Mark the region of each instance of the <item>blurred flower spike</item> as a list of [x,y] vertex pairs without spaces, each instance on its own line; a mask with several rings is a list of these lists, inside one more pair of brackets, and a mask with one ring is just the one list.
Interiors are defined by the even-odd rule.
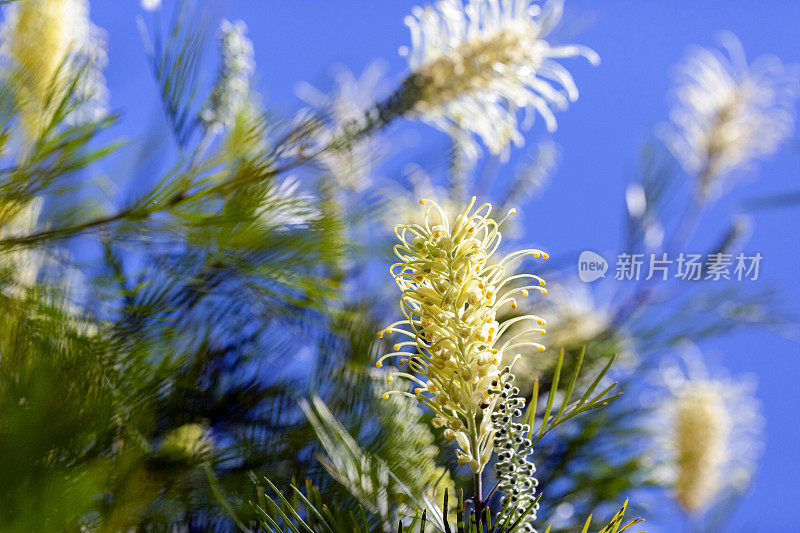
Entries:
[[716,49],[698,48],[692,52],[678,71],[678,85],[675,91],[676,103],[671,112],[671,123],[663,127],[661,134],[666,144],[686,171],[697,178],[697,193],[701,198],[719,195],[736,170],[745,170],[753,160],[771,155],[776,152],[780,144],[792,135],[794,128],[794,105],[800,86],[800,68],[796,65],[785,65],[775,56],[763,56],[748,65],[741,42],[732,33],[726,32],[719,38],[726,53]]
[[593,64],[599,64],[599,56],[589,48],[577,45],[553,46],[545,39],[560,20],[563,12],[563,0],[550,0],[541,5],[527,0],[471,0],[465,5],[459,0],[442,0],[433,7],[416,7],[405,20],[411,32],[411,47],[400,51],[407,56],[412,75],[406,82],[408,92],[413,94],[411,110],[433,125],[447,132],[466,130],[479,137],[493,154],[506,154],[511,142],[521,146],[523,140],[517,118],[517,110],[524,109],[527,113],[523,128],[529,127],[537,113],[543,117],[550,132],[556,129],[555,110],[562,110],[578,98],[578,91],[572,76],[557,60],[562,58],[583,56]]
[[667,398],[662,403],[655,432],[658,436],[663,463],[662,475],[671,487],[678,504],[688,515],[700,514],[728,495],[741,493],[749,486],[760,450],[762,438],[761,433],[763,423],[758,403],[754,396],[755,384],[747,380],[736,381],[711,377],[699,354],[685,358],[686,371],[676,364],[666,366],[661,372],[667,391]]
[[89,2],[84,0],[27,0],[23,2],[13,2],[5,7],[2,31],[2,61],[19,70],[21,76],[17,92],[17,101],[24,130],[28,138],[36,138],[53,118],[63,99],[71,98],[73,107],[66,120],[74,124],[101,119],[107,112],[108,93],[102,71],[108,61],[105,46],[106,34],[89,20]]
[[[474,197],[454,220],[450,220],[437,203],[420,200],[425,209],[425,224],[397,225],[394,231],[401,243],[393,248],[400,261],[391,267],[391,273],[402,291],[401,304],[405,320],[394,323],[378,333],[378,338],[393,332],[410,338],[394,345],[392,352],[380,358],[376,366],[381,366],[386,358],[399,357],[399,367],[408,366],[408,372],[397,371],[389,374],[388,381],[400,376],[416,383],[415,392],[389,391],[384,398],[393,393],[414,397],[435,412],[434,427],[445,427],[445,438],[457,440],[459,464],[468,464],[474,473],[481,472],[491,456],[495,429],[490,416],[498,402],[498,386],[504,356],[523,346],[532,346],[544,351],[544,346],[526,339],[521,342],[515,335],[500,345],[497,341],[512,324],[523,321],[536,323],[534,330],[544,335],[545,320],[533,315],[522,315],[499,325],[496,319],[498,309],[507,305],[516,310],[518,297],[527,297],[531,289],[546,294],[545,281],[532,274],[508,275],[513,265],[527,256],[546,259],[548,254],[534,249],[520,250],[494,262],[492,257],[500,243],[500,226],[513,210],[498,222],[490,217],[493,206],[485,203],[476,209]],[[529,281],[512,288],[506,286],[518,280]]]
[[[374,62],[358,77],[341,64],[336,67],[334,78],[334,87],[329,95],[307,83],[298,84],[296,92],[322,119],[320,126],[315,132],[314,150],[318,153],[316,160],[334,179],[334,183],[344,189],[363,193],[371,184],[372,176],[387,151],[386,141],[375,135],[348,136],[347,131],[355,125],[362,128],[367,127],[368,112],[374,107],[374,102],[384,83],[385,66],[379,62]],[[337,142],[346,138],[348,142]]]
[[210,98],[201,112],[201,120],[207,130],[219,131],[232,128],[241,112],[246,110],[250,104],[251,88],[251,79],[255,70],[254,51],[252,42],[246,37],[247,27],[243,21],[231,22],[227,20],[223,20],[220,26],[220,34],[219,43],[222,61],[218,78]]

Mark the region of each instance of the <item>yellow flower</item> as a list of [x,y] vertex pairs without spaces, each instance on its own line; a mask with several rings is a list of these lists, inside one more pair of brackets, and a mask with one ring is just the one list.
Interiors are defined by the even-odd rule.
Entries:
[[[489,416],[496,405],[498,380],[504,355],[521,346],[532,346],[544,351],[542,344],[512,337],[501,344],[498,340],[510,325],[524,321],[534,321],[536,325],[533,330],[543,334],[544,319],[531,315],[517,317],[500,326],[496,320],[497,310],[506,305],[515,306],[517,297],[525,297],[533,288],[545,294],[544,280],[532,274],[507,275],[511,266],[527,256],[547,258],[547,254],[538,250],[519,250],[495,262],[492,257],[500,243],[500,223],[491,218],[491,204],[484,204],[474,210],[475,197],[452,222],[437,203],[421,200],[427,206],[423,224],[397,225],[395,231],[400,243],[393,248],[400,261],[389,270],[402,291],[401,306],[405,319],[389,326],[378,334],[379,338],[392,331],[410,338],[394,345],[394,351],[380,358],[377,367],[387,358],[400,357],[399,366],[408,365],[408,372],[392,372],[388,378],[402,377],[417,383],[414,394],[396,391],[384,394],[384,399],[393,392],[415,397],[435,412],[434,426],[445,428],[444,437],[456,440],[460,448],[457,452],[460,464],[469,464],[474,472],[481,472],[492,452],[494,428]],[[529,282],[504,291],[509,283],[521,279]],[[411,347],[413,354],[404,350]]]

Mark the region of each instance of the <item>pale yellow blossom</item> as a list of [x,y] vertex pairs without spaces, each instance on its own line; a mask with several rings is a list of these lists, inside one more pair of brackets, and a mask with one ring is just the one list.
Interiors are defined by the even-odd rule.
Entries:
[[[388,358],[399,357],[399,366],[409,369],[392,372],[387,379],[402,377],[416,383],[415,394],[396,392],[412,396],[435,412],[434,427],[444,427],[444,438],[456,440],[460,448],[457,452],[460,464],[469,464],[473,472],[480,472],[491,457],[495,429],[490,418],[498,397],[496,391],[505,355],[513,365],[515,350],[528,345],[544,351],[544,346],[530,340],[511,337],[501,343],[499,339],[510,325],[524,321],[530,324],[529,330],[543,334],[544,319],[533,315],[523,315],[501,325],[495,320],[500,307],[517,307],[517,299],[527,297],[530,290],[546,293],[544,280],[532,274],[506,275],[510,268],[525,257],[546,258],[547,254],[538,250],[520,250],[495,261],[493,257],[500,243],[500,226],[505,218],[498,222],[491,217],[491,204],[484,204],[476,208],[474,197],[460,214],[451,219],[435,202],[421,200],[425,209],[424,224],[397,225],[395,232],[400,242],[394,249],[400,261],[391,267],[392,275],[402,292],[401,306],[405,319],[390,325],[378,334],[399,333],[404,339],[393,346],[393,351],[379,359],[378,367]],[[505,290],[508,283],[523,281],[509,291]]]

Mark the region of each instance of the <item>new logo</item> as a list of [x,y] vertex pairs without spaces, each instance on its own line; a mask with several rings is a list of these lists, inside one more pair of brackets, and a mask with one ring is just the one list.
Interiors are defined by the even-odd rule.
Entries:
[[581,281],[588,283],[604,277],[608,267],[607,261],[600,255],[591,251],[584,251],[579,255],[578,266],[578,275]]

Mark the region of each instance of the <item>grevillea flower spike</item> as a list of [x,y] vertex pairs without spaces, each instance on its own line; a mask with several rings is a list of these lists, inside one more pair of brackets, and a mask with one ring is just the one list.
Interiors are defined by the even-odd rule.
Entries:
[[762,447],[763,433],[763,420],[755,393],[755,383],[750,377],[735,379],[725,376],[714,376],[706,366],[699,351],[690,346],[681,360],[662,363],[661,374],[666,395],[658,399],[658,407],[652,420],[652,430],[656,445],[657,476],[672,487],[675,499],[685,513],[689,515],[702,514],[731,494],[741,494],[750,485]]
[[529,126],[536,114],[543,117],[550,132],[556,129],[555,111],[565,109],[569,102],[577,100],[578,90],[570,72],[559,63],[562,58],[584,57],[594,64],[599,64],[599,56],[589,48],[579,45],[552,45],[547,37],[560,20],[563,12],[563,0],[548,0],[541,3],[524,0],[441,0],[433,6],[415,8],[405,21],[411,31],[411,47],[400,50],[406,56],[413,74],[409,79],[418,90],[412,111],[443,131],[463,129],[482,139],[492,153],[499,154],[506,152],[510,143],[521,144],[523,140],[517,120],[517,111],[523,109],[528,112],[524,127]]
[[663,127],[661,134],[668,147],[687,172],[698,178],[698,193],[701,197],[718,195],[730,182],[734,173],[748,166],[755,160],[774,154],[782,143],[792,136],[794,130],[795,102],[800,90],[800,68],[796,65],[785,65],[776,57],[764,56],[748,64],[743,47],[735,35],[725,31],[719,38],[725,52],[714,49],[697,48],[680,67],[675,95],[676,103],[670,114],[671,123]]
[[450,220],[438,204],[423,199],[420,203],[425,207],[424,224],[397,225],[394,231],[400,242],[393,248],[400,261],[389,269],[402,292],[401,307],[405,319],[390,325],[377,334],[379,338],[393,332],[409,338],[394,345],[392,352],[381,357],[376,365],[380,367],[387,358],[398,357],[401,370],[389,373],[388,382],[399,376],[417,384],[414,392],[390,391],[383,396],[396,393],[414,397],[435,412],[434,427],[445,427],[445,438],[456,439],[460,448],[457,452],[460,465],[469,464],[474,473],[480,473],[492,454],[496,427],[491,416],[500,399],[499,380],[504,373],[503,360],[507,355],[511,364],[520,357],[513,352],[519,347],[532,346],[544,351],[544,346],[528,339],[529,330],[500,342],[500,338],[511,325],[524,321],[531,323],[533,331],[544,334],[545,320],[533,315],[518,316],[499,325],[496,320],[497,310],[506,305],[517,308],[517,297],[526,297],[532,289],[546,295],[545,282],[533,274],[512,274],[511,268],[525,257],[548,258],[546,253],[533,249],[519,250],[495,261],[493,257],[501,241],[500,226],[514,209],[498,222],[491,217],[492,205],[484,204],[475,208],[475,197],[454,220]]

